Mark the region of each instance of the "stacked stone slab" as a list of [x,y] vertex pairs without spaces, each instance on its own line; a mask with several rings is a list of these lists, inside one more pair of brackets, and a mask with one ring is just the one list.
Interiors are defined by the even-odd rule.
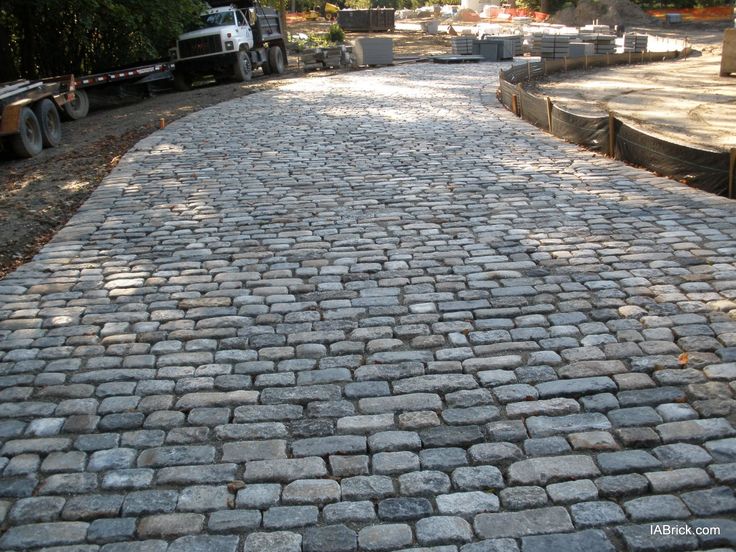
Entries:
[[614,54],[616,49],[615,42],[615,35],[590,33],[581,33],[580,38],[581,41],[594,44],[595,48],[594,53],[598,55],[605,54]]
[[648,35],[636,33],[624,33],[624,53],[641,53],[647,51]]
[[539,43],[539,55],[545,59],[559,59],[569,57],[571,39],[569,36],[553,34],[543,34]]
[[305,51],[301,57],[301,62],[305,71],[311,71],[319,69],[335,68],[339,67],[343,64],[345,57],[344,47],[328,47],[326,48],[317,48]]
[[459,37],[454,37],[451,42],[452,48],[452,53],[455,55],[473,55],[473,48],[474,38],[470,36],[461,36]]

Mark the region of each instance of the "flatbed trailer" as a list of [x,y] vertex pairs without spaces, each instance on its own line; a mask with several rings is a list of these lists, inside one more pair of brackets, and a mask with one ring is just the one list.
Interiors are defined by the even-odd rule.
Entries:
[[8,148],[20,157],[32,157],[41,152],[44,147],[54,147],[60,144],[62,139],[60,112],[74,98],[75,86],[73,75],[67,75],[52,82],[21,80],[0,84],[0,138],[3,148]]
[[[87,90],[97,87],[103,87],[111,85],[147,85],[156,81],[173,80],[174,63],[160,60],[156,60],[137,65],[117,68],[89,75],[74,78],[73,90],[68,91],[73,93],[73,99],[64,105],[64,114],[67,119],[75,120],[83,118],[88,114],[90,104]],[[50,77],[42,82],[54,83],[58,82],[63,88],[68,85],[67,77]]]

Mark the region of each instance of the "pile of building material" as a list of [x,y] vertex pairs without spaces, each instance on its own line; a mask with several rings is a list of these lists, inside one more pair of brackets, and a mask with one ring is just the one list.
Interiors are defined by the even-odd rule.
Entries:
[[647,51],[648,35],[635,33],[624,33],[624,53],[641,53]]
[[301,62],[305,72],[321,69],[338,68],[349,63],[349,52],[345,46],[338,46],[336,47],[326,47],[307,50],[301,55]]
[[587,42],[577,41],[571,41],[569,45],[569,57],[573,58],[577,57],[581,57],[595,55],[595,45]]
[[353,51],[357,65],[362,66],[390,65],[393,64],[393,39],[389,38],[358,38],[354,40]]
[[580,37],[580,41],[593,44],[594,48],[594,54],[598,55],[607,54],[614,54],[616,49],[615,40],[616,39],[615,35],[592,33],[587,33],[581,32]]
[[451,42],[453,55],[473,55],[473,46],[474,38],[471,36],[461,36],[459,37],[454,37]]
[[523,51],[523,36],[518,34],[510,34],[508,35],[495,35],[483,37],[487,40],[501,40],[508,44],[505,48],[504,54],[508,53],[511,54],[503,58],[504,59],[510,58],[510,57],[522,55]]
[[608,25],[589,24],[584,26],[580,27],[580,33],[597,34],[608,34],[612,31]]
[[557,34],[542,34],[538,36],[534,35],[532,47],[532,56],[539,56],[544,59],[559,59],[569,57],[569,53],[571,38],[570,36]]

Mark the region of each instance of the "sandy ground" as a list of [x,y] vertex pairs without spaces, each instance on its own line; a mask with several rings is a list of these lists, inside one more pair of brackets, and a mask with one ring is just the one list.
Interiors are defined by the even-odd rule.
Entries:
[[725,150],[736,147],[736,77],[719,77],[722,34],[726,24],[712,24],[710,28],[687,26],[682,29],[700,54],[686,59],[668,62],[556,74],[536,87],[539,91],[575,112],[598,114],[610,111],[648,131],[688,144],[710,149]]

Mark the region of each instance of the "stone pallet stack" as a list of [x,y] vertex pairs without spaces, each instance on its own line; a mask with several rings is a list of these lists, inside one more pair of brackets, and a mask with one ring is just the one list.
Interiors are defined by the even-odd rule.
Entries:
[[393,40],[389,38],[373,38],[364,37],[355,39],[353,48],[356,64],[360,66],[385,65],[389,65],[393,64]]
[[570,42],[569,57],[581,57],[593,55],[595,54],[595,45],[585,42],[575,41],[574,42]]
[[594,53],[598,55],[609,54],[615,53],[615,36],[606,34],[595,34],[581,33],[580,40],[587,43],[592,43],[594,46]]
[[[559,59],[569,57],[569,52],[571,39],[569,36],[559,35],[543,34],[538,41],[535,36],[534,44],[533,55],[538,55],[545,59]],[[539,44],[538,49],[536,44]]]
[[317,48],[306,51],[302,54],[301,61],[305,71],[311,71],[319,69],[334,68],[340,67],[343,63],[344,55],[344,47],[328,47],[326,48]]
[[642,53],[647,51],[648,39],[648,35],[633,33],[624,33],[624,53]]
[[[502,40],[509,43],[506,50],[505,48],[504,54],[511,54],[507,57],[519,56],[523,54],[523,37],[520,35],[501,35],[495,36],[487,36],[486,39],[489,40]],[[508,49],[508,48],[510,48],[510,53]]]
[[605,34],[610,33],[610,27],[607,25],[602,25],[591,24],[581,27],[580,30],[581,32],[592,33],[597,34],[595,33],[600,33]]
[[452,39],[452,54],[457,55],[473,55],[473,46],[474,38],[470,36],[466,37],[462,36],[460,37],[456,37]]

